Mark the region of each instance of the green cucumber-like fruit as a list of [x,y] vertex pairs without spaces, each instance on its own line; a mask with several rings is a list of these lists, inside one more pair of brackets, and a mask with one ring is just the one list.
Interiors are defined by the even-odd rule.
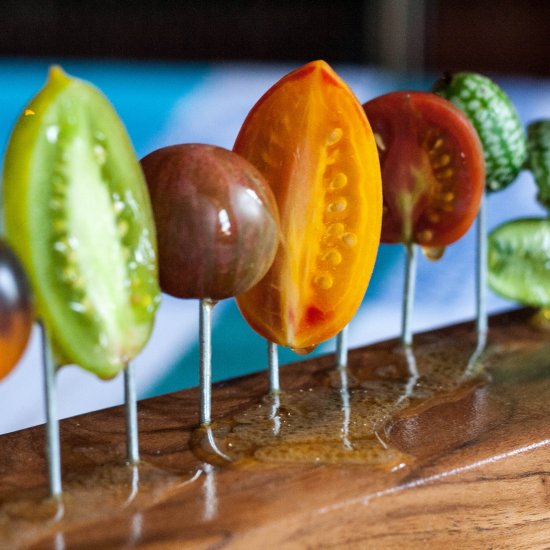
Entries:
[[550,120],[541,120],[531,123],[528,127],[527,131],[528,155],[527,166],[531,171],[538,189],[537,199],[545,208],[550,210]]
[[486,171],[486,190],[490,192],[501,190],[514,181],[525,162],[527,153],[526,135],[516,110],[506,93],[492,80],[480,74],[469,72],[461,72],[445,76],[436,82],[433,89],[435,93],[449,100],[464,112],[475,127],[483,145]]
[[489,234],[488,247],[489,286],[496,293],[510,300],[514,300],[523,304],[538,307],[550,307],[550,219],[544,218],[532,218],[515,220],[499,226]]
[[69,77],[58,67],[52,67],[47,84],[31,101],[20,117],[10,139],[4,164],[3,178],[4,220],[6,237],[18,254],[28,273],[35,295],[38,316],[47,328],[59,363],[75,363],[103,378],[113,377],[141,350],[149,338],[160,299],[157,270],[156,238],[151,207],[142,171],[124,127],[107,99],[93,85]]

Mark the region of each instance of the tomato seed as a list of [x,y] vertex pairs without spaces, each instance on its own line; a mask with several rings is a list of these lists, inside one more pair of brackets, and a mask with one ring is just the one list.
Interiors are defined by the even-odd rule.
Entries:
[[337,190],[342,188],[346,186],[348,180],[347,176],[343,173],[337,173],[332,179],[328,187],[332,190]]

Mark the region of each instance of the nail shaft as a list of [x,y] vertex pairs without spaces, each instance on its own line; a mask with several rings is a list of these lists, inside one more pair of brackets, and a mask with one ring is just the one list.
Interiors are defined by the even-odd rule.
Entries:
[[336,341],[336,356],[337,366],[342,367],[347,367],[348,363],[348,327],[347,324],[337,336]]
[[404,349],[405,358],[407,366],[408,379],[403,392],[396,402],[396,406],[400,405],[404,401],[412,397],[420,376],[418,370],[413,348],[408,344]]
[[487,246],[486,223],[486,196],[484,192],[482,199],[480,209],[477,218],[477,243],[476,266],[477,273],[476,284],[476,308],[477,320],[476,325],[478,338],[483,338],[487,333],[488,329],[487,306]]
[[467,367],[464,373],[464,379],[470,379],[475,377],[479,375],[483,372],[484,367],[482,361],[480,360],[485,349],[487,337],[486,333],[478,332],[478,338],[476,348],[473,353],[469,360]]
[[409,399],[412,395],[419,378],[419,373],[417,367],[416,358],[412,347],[408,346],[405,349],[405,355],[407,364],[408,374],[408,380],[405,388],[405,392],[404,397]]
[[200,362],[200,424],[205,427],[211,423],[211,396],[212,374],[212,357],[211,340],[212,326],[211,317],[213,305],[213,301],[206,299],[201,299],[199,306],[199,340]]
[[128,497],[125,503],[126,506],[132,503],[139,491],[139,465],[136,463],[131,464],[131,489]]
[[270,418],[273,423],[273,435],[279,435],[281,428],[281,419],[279,414],[279,410],[281,405],[281,397],[279,392],[271,394],[271,411]]
[[279,371],[278,348],[277,344],[267,341],[268,364],[269,376],[269,390],[270,394],[278,394],[280,391],[280,378]]
[[61,496],[62,491],[61,464],[61,457],[58,414],[57,413],[57,405],[55,381],[55,376],[56,366],[54,360],[48,335],[45,326],[41,323],[42,345],[42,356],[44,372],[44,384],[46,416],[46,452],[48,467],[50,490],[50,496],[55,497]]
[[347,368],[346,366],[339,366],[338,370],[340,375],[340,394],[342,406],[342,413],[343,417],[342,420],[341,437],[345,450],[352,450],[353,447],[349,439],[349,432],[351,417],[351,409],[349,389],[348,383]]
[[414,302],[417,265],[417,244],[409,243],[405,245],[406,258],[405,261],[405,274],[404,289],[402,307],[402,343],[406,346],[411,346],[413,341],[412,324],[412,317]]
[[137,396],[135,378],[135,371],[132,363],[128,363],[124,371],[124,386],[125,404],[126,426],[127,452],[127,461],[131,464],[136,464],[139,460],[139,438],[137,412]]
[[212,453],[223,459],[228,462],[232,461],[231,457],[221,451],[217,445],[214,434],[212,428],[208,425],[203,425],[206,439],[206,443]]
[[274,435],[278,435],[280,432],[281,425],[279,413],[280,403],[280,384],[278,352],[278,345],[268,340],[267,343],[268,365],[269,377],[269,392],[272,400],[271,403],[271,413],[270,417],[273,422],[273,431]]

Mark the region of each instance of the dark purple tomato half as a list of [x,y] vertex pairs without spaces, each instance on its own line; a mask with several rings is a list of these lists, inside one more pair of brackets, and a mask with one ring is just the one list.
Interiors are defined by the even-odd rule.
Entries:
[[7,375],[15,366],[21,357],[27,345],[31,331],[34,317],[30,288],[25,272],[14,253],[4,241],[0,240],[0,379]]
[[218,300],[237,295],[247,290],[261,280],[273,262],[279,242],[278,212],[274,197],[263,177],[253,165],[237,154],[219,147],[202,144],[180,144],[159,149],[144,157],[141,161],[151,198],[158,237],[160,287],[168,294],[181,298],[206,298]]

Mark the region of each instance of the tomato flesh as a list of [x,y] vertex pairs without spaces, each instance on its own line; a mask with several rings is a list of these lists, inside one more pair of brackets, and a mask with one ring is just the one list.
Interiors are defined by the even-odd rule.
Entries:
[[382,241],[388,243],[416,243],[429,248],[444,247],[458,240],[468,229],[477,215],[484,187],[484,168],[483,151],[475,129],[463,113],[448,101],[430,93],[418,92],[393,92],[374,99],[364,104],[364,109],[375,133],[382,170],[384,201],[382,229]]
[[273,342],[296,349],[309,349],[336,334],[350,321],[360,304],[368,284],[378,249],[381,219],[381,188],[379,164],[374,137],[360,104],[349,88],[325,62],[315,61],[295,70],[277,83],[262,97],[249,114],[237,138],[234,149],[258,168],[272,189],[279,208],[282,241],[272,266],[260,283],[237,298],[240,309],[253,328]]

